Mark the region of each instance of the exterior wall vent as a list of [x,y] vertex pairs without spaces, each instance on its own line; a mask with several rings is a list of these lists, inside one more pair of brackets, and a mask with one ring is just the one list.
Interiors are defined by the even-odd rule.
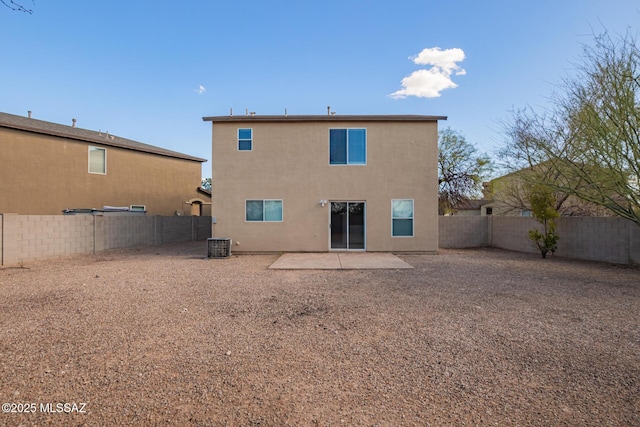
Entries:
[[208,258],[225,258],[231,256],[231,238],[208,238]]

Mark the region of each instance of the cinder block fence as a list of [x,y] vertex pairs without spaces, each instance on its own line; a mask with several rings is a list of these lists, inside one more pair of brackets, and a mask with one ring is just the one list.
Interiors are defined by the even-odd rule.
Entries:
[[[640,228],[634,223],[625,219],[616,217],[564,217],[557,220],[556,232],[560,237],[556,254],[560,256],[579,259],[601,261],[622,264],[640,264]],[[439,221],[439,248],[493,247],[516,251],[535,253],[539,252],[528,238],[528,231],[532,229],[542,229],[541,225],[531,218],[515,217],[485,216],[466,217],[460,216],[440,216]]]
[[150,246],[188,241],[205,240],[211,236],[211,217],[187,216],[183,217],[141,216],[58,215],[22,215],[6,213],[0,215],[0,265],[8,265],[35,259],[86,253],[94,253],[111,249],[141,246]]
[[[0,265],[9,265],[36,259],[87,253],[95,253],[111,249],[145,246],[153,246],[170,243],[205,240],[211,236],[211,217],[115,216],[71,215],[22,215],[6,213],[0,215]],[[556,254],[564,257],[624,264],[640,264],[640,228],[632,222],[621,218],[569,217],[557,220],[557,231],[560,237]],[[540,224],[531,218],[479,216],[474,217],[440,216],[439,221],[439,248],[493,247],[522,252],[537,253],[536,249],[528,238],[528,230],[535,228],[540,229]]]

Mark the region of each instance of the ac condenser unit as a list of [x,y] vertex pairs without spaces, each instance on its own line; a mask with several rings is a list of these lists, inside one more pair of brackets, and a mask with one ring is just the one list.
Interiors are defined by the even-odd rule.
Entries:
[[231,238],[208,238],[208,258],[225,258],[231,256]]

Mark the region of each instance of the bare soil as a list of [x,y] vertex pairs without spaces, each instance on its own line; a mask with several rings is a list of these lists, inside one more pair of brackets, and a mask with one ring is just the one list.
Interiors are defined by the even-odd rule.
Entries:
[[640,425],[640,269],[554,258],[543,260],[535,255],[485,249],[445,251],[438,255],[400,257],[415,267],[411,270],[274,271],[267,268],[278,255],[233,256],[227,259],[206,259],[206,241],[40,261],[0,270],[0,400],[11,412],[0,414],[0,425],[116,425],[337,426],[541,425],[624,426]]

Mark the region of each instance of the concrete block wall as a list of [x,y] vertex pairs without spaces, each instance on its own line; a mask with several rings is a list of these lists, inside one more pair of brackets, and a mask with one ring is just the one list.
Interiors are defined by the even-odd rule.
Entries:
[[491,246],[514,251],[533,253],[537,253],[539,251],[528,237],[529,230],[536,229],[542,231],[543,226],[533,219],[524,217],[512,217],[494,216],[492,220],[491,235],[492,239],[489,243]]
[[[616,217],[565,217],[557,220],[556,231],[560,237],[556,254],[565,257],[625,264],[633,263],[640,264],[640,227],[628,220]],[[542,230],[542,225],[532,218],[491,216],[484,222],[475,217],[439,217],[440,248],[459,248],[488,246],[528,253],[540,253],[528,237],[529,230],[534,229]]]
[[18,215],[9,213],[3,215],[2,227],[3,243],[2,247],[3,253],[1,257],[3,264],[11,264],[19,262],[18,254],[19,248],[18,241]]
[[192,217],[179,217],[166,217],[162,224],[162,241],[166,243],[174,243],[182,241],[183,236],[192,236],[193,232],[193,225],[191,221],[184,221],[185,218],[194,218]]
[[492,218],[489,216],[441,216],[439,219],[439,247],[444,248],[459,248],[487,246],[489,242],[489,238],[488,233],[490,229],[488,223]]
[[0,217],[0,265],[8,265],[30,260],[84,253],[94,253],[110,249],[156,245],[197,240],[206,240],[211,234],[211,217],[112,216],[72,215],[23,215],[2,213]]
[[3,214],[0,214],[0,266],[3,265]]
[[91,217],[79,217],[75,218],[59,215],[17,215],[17,233],[18,249],[16,254],[18,261],[68,255],[79,253],[85,253],[93,251],[93,221]]
[[194,223],[194,240],[200,241],[201,240],[205,240],[212,237],[212,224],[210,215],[203,217],[193,217],[198,219]]
[[158,244],[155,239],[156,223],[160,217],[152,216],[137,216],[133,217],[121,216],[95,216],[96,232],[96,251],[100,251],[117,248],[123,248]]
[[560,218],[557,222],[557,231],[560,237],[557,254],[561,256],[626,264],[630,262],[630,246],[631,230],[630,226],[635,224],[622,218],[614,217],[601,218],[595,217],[572,217],[570,218]]
[[631,224],[629,229],[630,239],[630,244],[629,246],[630,248],[629,263],[640,264],[640,227],[635,224]]

